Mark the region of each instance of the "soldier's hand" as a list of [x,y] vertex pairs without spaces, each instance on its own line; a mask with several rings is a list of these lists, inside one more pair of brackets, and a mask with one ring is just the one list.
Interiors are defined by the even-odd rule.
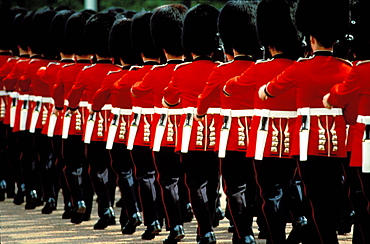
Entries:
[[89,112],[89,114],[94,114],[95,113],[90,107]]
[[54,107],[52,111],[52,114],[56,114],[54,115],[59,116],[60,111]]
[[194,118],[196,121],[200,122],[204,121],[204,116],[202,117],[198,117],[198,115],[195,115]]
[[333,106],[328,103],[328,100],[330,96],[330,93],[326,94],[323,98],[322,102],[324,107],[330,109],[333,107]]
[[261,86],[258,92],[259,98],[262,100],[266,100],[268,97],[266,93],[265,92],[266,85],[262,85],[264,86]]
[[165,108],[169,108],[169,107],[166,103],[163,97],[162,99],[162,106]]

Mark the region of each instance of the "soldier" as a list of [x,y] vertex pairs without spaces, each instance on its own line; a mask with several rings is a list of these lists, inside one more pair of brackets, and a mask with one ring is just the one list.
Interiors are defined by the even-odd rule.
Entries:
[[[159,183],[161,187],[162,191],[168,226],[170,230],[170,234],[164,241],[164,243],[176,243],[185,236],[181,211],[181,201],[185,200],[180,198],[179,187],[179,180],[183,172],[182,166],[180,160],[179,155],[174,153],[174,148],[176,141],[176,136],[173,131],[176,131],[177,121],[182,110],[175,110],[161,109],[161,103],[164,89],[171,80],[173,71],[177,64],[182,63],[184,51],[181,44],[181,37],[183,21],[187,8],[182,5],[171,4],[161,6],[155,9],[151,18],[151,32],[156,48],[163,49],[167,60],[166,64],[153,66],[152,70],[148,72],[142,80],[135,83],[130,90],[133,97],[140,98],[153,94],[153,103],[156,112],[151,123],[150,138],[150,146],[154,152],[154,161],[158,175]],[[176,128],[168,128],[166,132],[166,124],[167,122]],[[185,195],[188,195],[186,190]]]
[[212,221],[214,216],[218,196],[219,178],[219,161],[214,151],[215,129],[217,126],[219,110],[216,108],[207,110],[210,114],[205,118],[205,122],[198,122],[194,121],[194,114],[198,95],[203,91],[209,76],[217,64],[211,60],[211,56],[218,47],[217,28],[217,20],[219,11],[210,5],[204,4],[200,4],[189,10],[185,17],[183,31],[183,45],[184,49],[192,54],[194,61],[190,63],[186,63],[178,65],[175,70],[171,81],[164,91],[163,107],[175,107],[181,103],[180,107],[184,108],[184,113],[181,117],[178,133],[178,139],[175,150],[182,153],[181,157],[186,175],[186,182],[190,192],[190,197],[196,219],[198,223],[198,231],[197,242],[201,244],[206,243],[216,243],[216,238],[213,231],[213,225]]
[[[295,172],[295,161],[289,156],[291,141],[289,134],[293,133],[296,115],[295,91],[291,90],[284,96],[276,98],[280,100],[262,101],[258,98],[256,90],[262,85],[269,81],[294,63],[300,45],[297,31],[290,14],[289,6],[285,0],[268,1],[264,0],[258,5],[257,16],[257,24],[260,43],[271,52],[272,59],[259,61],[240,76],[229,80],[224,88],[225,94],[232,96],[253,91],[255,114],[252,121],[249,136],[249,146],[247,150],[247,158],[254,158],[254,164],[257,180],[263,201],[262,208],[266,221],[269,234],[267,238],[267,243],[286,243],[285,226],[287,221],[285,217],[288,209],[288,191]],[[261,135],[261,128],[264,128]]]
[[109,131],[105,135],[106,147],[109,151],[111,158],[111,165],[118,177],[118,185],[122,195],[123,206],[121,210],[120,221],[122,234],[133,234],[137,228],[142,222],[137,194],[137,185],[133,176],[134,169],[130,154],[126,147],[126,138],[128,134],[129,122],[132,111],[131,98],[126,101],[120,97],[116,97],[114,93],[114,83],[129,71],[133,64],[136,64],[140,59],[139,54],[134,52],[132,48],[132,44],[130,34],[132,21],[124,17],[116,20],[111,29],[109,40],[109,46],[111,55],[120,61],[122,65],[122,69],[114,72],[109,72],[103,82],[101,87],[95,94],[93,98],[92,107],[93,111],[100,111],[105,104],[112,104]]
[[127,149],[131,151],[131,155],[136,171],[135,175],[139,185],[139,191],[146,229],[142,235],[142,239],[150,240],[155,238],[155,235],[161,231],[162,225],[161,217],[158,210],[161,197],[158,197],[160,192],[155,184],[156,171],[152,157],[152,153],[149,147],[150,143],[149,136],[146,130],[149,123],[151,123],[151,116],[154,112],[153,99],[152,94],[143,98],[132,98],[129,92],[132,85],[143,78],[151,69],[153,65],[157,65],[161,54],[159,50],[154,47],[150,31],[150,19],[153,13],[147,12],[140,12],[135,14],[132,20],[131,31],[131,38],[134,50],[140,53],[144,62],[143,66],[133,66],[128,73],[115,83],[115,89],[116,95],[128,101],[131,97],[132,107],[131,125],[127,141]]
[[71,113],[77,110],[83,93],[85,94],[89,105],[88,109],[90,114],[86,116],[84,122],[86,125],[84,133],[84,141],[87,145],[87,160],[90,166],[90,174],[94,187],[95,191],[99,198],[98,205],[98,212],[99,218],[98,222],[94,225],[94,229],[104,229],[111,224],[115,224],[115,217],[113,208],[111,207],[108,183],[108,169],[110,166],[110,158],[108,152],[105,148],[104,135],[107,131],[106,122],[109,116],[110,106],[106,106],[102,111],[97,113],[91,110],[91,105],[94,94],[100,87],[108,72],[120,69],[112,63],[109,51],[108,43],[109,33],[111,28],[116,18],[108,14],[98,13],[90,17],[86,24],[85,30],[85,34],[91,48],[95,53],[97,60],[96,64],[84,68],[79,74],[68,96],[68,108]]
[[[260,47],[256,29],[256,10],[257,6],[256,2],[250,1],[229,1],[222,9],[220,13],[218,25],[222,42],[233,49],[233,61],[218,65],[209,78],[205,88],[198,98],[197,113],[197,120],[201,119],[206,113],[209,107],[215,99],[220,99],[222,119],[224,123],[217,128],[217,134],[215,150],[221,159],[221,171],[225,187],[225,192],[228,198],[228,205],[236,230],[233,236],[233,242],[246,243],[255,243],[251,226],[253,219],[252,207],[255,201],[256,193],[256,184],[254,178],[254,171],[251,159],[245,159],[245,153],[247,148],[248,140],[249,127],[253,113],[253,89],[247,92],[234,97],[228,98],[222,95],[222,88],[229,79],[239,75],[254,64],[254,57],[258,55]],[[243,28],[234,24],[241,23]]]
[[84,144],[82,138],[82,118],[83,112],[87,116],[86,111],[82,111],[87,104],[87,102],[81,100],[79,108],[74,114],[66,113],[67,105],[67,96],[76,80],[77,75],[85,67],[91,65],[91,61],[92,53],[86,45],[87,41],[84,34],[85,25],[87,21],[93,13],[89,11],[83,11],[73,14],[67,19],[65,30],[66,45],[72,48],[71,52],[75,55],[77,62],[72,64],[64,65],[59,71],[52,95],[54,102],[54,106],[53,113],[62,120],[62,152],[64,161],[66,165],[64,170],[67,184],[71,193],[71,203],[66,203],[62,219],[71,219],[71,222],[77,224],[90,219],[92,204],[93,191],[87,167]]
[[315,56],[306,59],[302,59],[288,68],[280,75],[259,89],[259,97],[263,100],[277,96],[295,87],[296,92],[296,102],[298,116],[293,134],[290,155],[298,156],[298,170],[303,183],[304,193],[308,200],[306,216],[308,221],[303,242],[314,243],[338,243],[336,232],[339,219],[339,202],[341,193],[342,165],[341,161],[346,155],[345,141],[346,137],[346,124],[341,108],[330,109],[322,108],[322,98],[330,89],[334,85],[343,81],[352,68],[350,62],[332,57],[333,44],[344,35],[349,16],[348,1],[335,1],[331,0],[321,1],[309,1],[301,0],[298,6],[296,17],[298,28],[305,34],[310,35],[310,43]]
[[[369,84],[366,80],[369,73],[369,67],[370,51],[368,42],[370,39],[369,33],[362,31],[370,25],[370,19],[367,12],[370,8],[369,2],[361,1],[353,6],[351,16],[354,23],[352,31],[355,38],[353,42],[352,50],[356,59],[350,74],[343,82],[332,87],[329,94],[324,97],[323,102],[324,106],[328,108],[337,107],[346,107],[346,110],[352,109],[346,113],[357,115],[357,123],[352,126],[353,127],[352,136],[352,140],[347,141],[352,150],[350,157],[349,167],[346,172],[346,178],[350,188],[350,194],[355,213],[355,219],[352,243],[364,244],[370,242],[370,236],[366,229],[370,225],[369,198],[370,191],[369,186],[369,161],[367,144],[368,142],[368,127],[369,123],[368,118],[368,113],[369,101],[367,98],[367,94],[370,90]],[[358,106],[349,108],[346,106],[354,100],[358,102]]]

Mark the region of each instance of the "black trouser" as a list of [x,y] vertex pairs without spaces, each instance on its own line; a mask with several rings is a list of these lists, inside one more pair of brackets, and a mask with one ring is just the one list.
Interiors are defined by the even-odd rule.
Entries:
[[152,224],[154,220],[159,220],[159,210],[160,206],[157,204],[162,200],[158,198],[158,190],[155,183],[156,179],[156,172],[154,162],[153,163],[152,151],[149,147],[143,146],[135,146],[131,152],[132,159],[135,166],[135,176],[138,182],[140,191],[139,190],[140,196],[141,204],[144,216],[144,225],[148,226],[148,225]]
[[93,193],[91,181],[88,172],[88,167],[85,154],[85,145],[83,141],[81,135],[69,135],[68,138],[63,140],[62,145],[63,150],[62,151],[66,166],[65,169],[65,174],[66,178],[71,194],[73,202],[73,206],[77,206],[77,202],[83,200],[85,201],[87,207],[87,211],[91,211],[93,198]]
[[62,150],[62,141],[63,141],[61,136],[53,135],[52,140],[53,151],[56,158],[56,165],[57,173],[60,185],[62,189],[64,204],[66,205],[70,202],[72,202],[71,195],[66,178],[64,173],[64,169],[66,166],[65,159],[64,161]]
[[[0,166],[1,170],[0,175],[0,182],[3,181],[7,182],[6,181],[6,175],[9,175],[10,173],[10,166],[7,160],[6,151],[7,146],[6,135],[6,127],[1,121],[0,123]],[[0,103],[1,101],[2,97],[1,99],[0,97]]]
[[126,147],[126,145],[118,143],[114,143],[112,150],[109,151],[111,156],[112,162],[112,167],[118,177],[118,185],[122,194],[123,206],[121,210],[120,223],[125,225],[125,220],[130,217],[135,213],[140,212],[138,204],[137,193],[137,185],[136,181],[133,176],[133,165],[131,157],[130,152]]
[[221,159],[221,173],[224,184],[224,191],[227,197],[228,207],[239,238],[242,238],[249,235],[253,235],[252,226],[253,216],[252,207],[256,200],[256,185],[255,176],[252,159],[245,157],[245,152],[227,151],[225,158]]
[[7,130],[6,135],[6,142],[7,146],[6,151],[6,159],[8,163],[10,170],[6,176],[5,177],[7,184],[7,191],[9,195],[9,192],[14,194],[15,188],[15,183],[17,183],[18,189],[20,189],[22,184],[24,184],[24,176],[22,170],[20,158],[21,158],[21,152],[18,138],[18,134],[21,134],[12,132],[12,128],[8,125],[6,129]]
[[109,170],[111,161],[108,150],[107,151],[105,147],[107,142],[99,141],[93,141],[89,143],[91,144],[87,144],[87,160],[90,166],[90,174],[93,184],[95,192],[98,197],[98,212],[99,216],[102,216],[104,210],[111,206],[110,199],[109,184],[108,186],[109,176]]
[[308,156],[308,161],[299,161],[298,166],[300,176],[302,180],[304,192],[308,200],[307,209],[308,211],[306,215],[308,223],[303,239],[303,243],[332,244],[338,243],[336,231],[338,227],[340,216],[340,201],[343,188],[342,187],[342,180],[343,172],[341,158],[333,158],[317,156]]
[[267,243],[281,244],[286,243],[285,228],[287,220],[286,219],[288,208],[289,192],[289,188],[293,179],[296,168],[296,164],[294,159],[270,158],[265,158],[262,160],[254,160],[254,164],[256,172],[256,176],[257,182],[260,188],[260,193],[263,200],[262,210],[269,233],[267,240]]
[[172,229],[177,225],[181,225],[183,224],[181,212],[179,189],[178,183],[180,178],[183,174],[183,170],[182,165],[180,161],[180,156],[174,152],[174,148],[168,147],[162,147],[160,152],[154,152],[154,159],[156,167],[158,174],[159,184],[160,184],[163,196],[163,202],[166,212],[166,218],[170,229]]
[[215,213],[216,203],[218,198],[219,180],[219,159],[216,153],[209,151],[189,151],[188,153],[184,153],[180,156],[183,164],[186,176],[186,182],[190,192],[190,198],[195,216],[198,223],[198,235],[203,236],[208,232],[213,231],[212,222]]
[[24,180],[26,187],[26,194],[29,194],[33,190],[38,190],[38,194],[41,194],[39,185],[40,181],[40,177],[38,169],[38,165],[37,154],[34,143],[34,135],[26,131],[17,131],[19,145],[21,152],[21,157],[20,161],[23,172]]
[[41,176],[44,195],[44,200],[48,201],[47,200],[51,198],[56,202],[59,190],[59,183],[57,171],[55,163],[56,162],[56,158],[53,151],[52,145],[51,138],[47,137],[47,135],[41,134],[41,130],[37,129],[34,134],[35,142],[35,146],[37,151],[40,164],[40,170]]

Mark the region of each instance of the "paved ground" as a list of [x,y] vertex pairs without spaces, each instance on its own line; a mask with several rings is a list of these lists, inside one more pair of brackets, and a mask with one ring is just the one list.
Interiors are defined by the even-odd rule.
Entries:
[[[0,202],[0,231],[1,239],[0,243],[6,244],[13,243],[107,243],[141,243],[150,244],[155,243],[159,244],[169,233],[163,232],[151,241],[143,241],[139,238],[144,230],[144,225],[138,227],[136,232],[132,235],[127,235],[123,236],[120,231],[120,225],[110,226],[104,230],[93,230],[92,227],[98,218],[95,203],[91,220],[77,225],[71,223],[67,220],[61,218],[63,211],[62,197],[60,195],[59,200],[59,208],[50,215],[45,215],[41,214],[42,207],[38,207],[34,210],[24,210],[24,204],[17,206],[12,203],[12,199],[7,199],[3,202]],[[221,221],[220,226],[215,229],[218,244],[231,243],[231,234],[227,232],[228,221],[225,219]],[[196,223],[194,219],[191,223],[185,223],[186,236],[181,243],[185,244],[190,243],[195,243],[195,237]],[[346,236],[339,236],[341,240],[340,244],[351,244],[351,235]],[[265,240],[256,239],[258,244],[265,244]],[[257,225],[253,227],[256,237],[258,233]],[[116,215],[119,215],[120,209],[115,207]],[[290,226],[287,226],[287,233],[290,229]]]

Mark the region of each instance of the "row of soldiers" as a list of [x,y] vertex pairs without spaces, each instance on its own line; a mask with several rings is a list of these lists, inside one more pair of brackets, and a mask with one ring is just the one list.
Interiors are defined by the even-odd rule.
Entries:
[[[2,194],[10,184],[6,184],[7,173],[13,171],[19,188],[13,203],[22,204],[26,195],[26,209],[35,209],[42,194],[46,202],[42,212],[47,214],[56,209],[59,184],[62,189],[65,206],[64,217],[77,224],[90,218],[93,192],[97,194],[99,220],[93,229],[103,229],[116,222],[113,206],[116,181],[121,191],[123,204],[120,219],[123,234],[132,234],[143,221],[146,228],[141,239],[152,240],[162,229],[164,217],[169,234],[163,243],[178,243],[185,235],[183,223],[190,220],[193,211],[197,221],[197,243],[217,243],[213,229],[220,213],[218,191],[221,174],[229,212],[233,225],[233,243],[256,243],[252,229],[253,216],[260,210],[263,227],[267,230],[267,243],[338,243],[337,230],[354,218],[353,243],[370,243],[370,237],[366,230],[370,225],[369,200],[370,144],[367,94],[370,86],[366,83],[370,36],[365,30],[370,24],[367,12],[370,6],[366,1],[326,0],[264,0],[260,1],[228,1],[220,11],[210,5],[200,4],[190,9],[178,4],[162,5],[151,12],[136,12],[113,9],[99,13],[88,10],[78,11],[44,8],[34,12],[17,9],[2,12],[1,63],[2,170],[10,164],[12,171],[0,170]],[[287,240],[284,233],[290,212],[294,229]],[[220,52],[220,42],[224,49],[225,63],[214,62]],[[11,51],[16,45],[19,55],[13,57]],[[42,189],[39,185],[38,166],[41,170]]]

